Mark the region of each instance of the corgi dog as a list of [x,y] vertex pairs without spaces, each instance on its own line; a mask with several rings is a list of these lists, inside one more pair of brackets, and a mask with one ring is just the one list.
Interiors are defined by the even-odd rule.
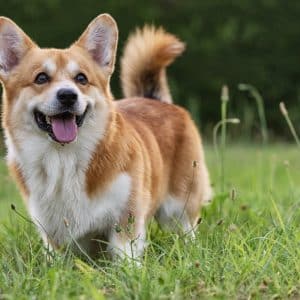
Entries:
[[170,230],[179,230],[193,235],[202,206],[211,199],[212,193],[200,135],[188,112],[172,103],[172,98],[167,84],[166,67],[183,52],[185,45],[173,35],[150,26],[139,29],[129,38],[121,62],[121,80],[125,99],[117,101],[113,98],[110,88],[110,78],[114,70],[118,36],[118,28],[113,18],[107,14],[101,14],[92,21],[76,42],[66,49],[41,49],[12,20],[0,17],[0,77],[3,88],[3,111],[2,120],[7,148],[7,164],[20,189],[30,216],[37,227],[45,244],[53,249],[60,249],[69,243],[79,245],[89,253],[98,252],[96,239],[100,236],[105,239],[108,252],[114,257],[141,257],[146,244],[146,225],[153,216],[161,226]]

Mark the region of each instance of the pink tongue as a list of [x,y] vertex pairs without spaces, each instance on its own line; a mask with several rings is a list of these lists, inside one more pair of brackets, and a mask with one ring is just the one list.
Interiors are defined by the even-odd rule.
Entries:
[[52,130],[55,137],[57,141],[63,143],[67,143],[71,142],[76,139],[77,133],[77,126],[75,116],[68,118],[63,118],[53,117],[51,118]]

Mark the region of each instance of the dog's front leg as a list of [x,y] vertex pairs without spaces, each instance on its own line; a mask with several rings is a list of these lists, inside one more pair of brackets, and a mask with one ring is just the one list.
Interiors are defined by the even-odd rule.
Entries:
[[42,234],[42,238],[44,246],[44,251],[46,258],[47,262],[52,263],[59,247],[54,243],[53,242],[46,234]]
[[144,219],[137,219],[131,215],[129,215],[126,221],[115,225],[112,229],[109,238],[109,242],[108,249],[114,259],[117,258],[125,258],[136,259],[140,258],[143,254],[146,242],[145,241],[146,236],[145,229],[145,223]]

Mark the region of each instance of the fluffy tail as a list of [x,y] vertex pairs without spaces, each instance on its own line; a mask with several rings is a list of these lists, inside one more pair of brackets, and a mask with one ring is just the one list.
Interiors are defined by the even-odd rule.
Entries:
[[154,26],[146,26],[142,29],[137,29],[135,33],[130,36],[125,47],[123,56],[121,62],[121,78],[123,93],[125,97],[142,97],[155,99],[165,102],[172,103],[172,98],[169,89],[166,76],[166,67],[172,63],[176,57],[180,55],[185,50],[185,44],[178,39],[173,35],[166,32],[161,28],[156,29]]

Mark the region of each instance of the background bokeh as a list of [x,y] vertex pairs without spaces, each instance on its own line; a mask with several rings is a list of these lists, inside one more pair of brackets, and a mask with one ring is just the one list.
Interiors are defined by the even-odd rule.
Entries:
[[97,0],[74,1],[68,0],[11,0],[7,1],[1,0],[0,5],[0,14],[10,17],[22,27],[41,47],[66,47],[78,37],[90,21],[100,13],[109,12],[117,21],[120,33],[120,39],[117,66],[113,79],[113,93],[118,98],[122,96],[119,81],[119,61],[124,43],[129,34],[135,27],[148,23],[164,26],[167,30],[175,34],[187,43],[187,51],[169,70],[169,80],[176,103],[188,107],[207,138],[211,138],[212,126],[220,119],[220,92],[222,84],[228,84],[230,91],[229,115],[238,117],[242,120],[240,126],[235,126],[229,131],[233,138],[260,140],[259,122],[255,101],[245,93],[240,92],[237,88],[238,83],[243,82],[253,84],[260,91],[264,98],[269,132],[274,140],[281,139],[287,140],[291,136],[278,108],[279,102],[284,100],[297,129],[300,129],[300,116],[299,112],[300,92],[300,1],[266,0],[234,0],[230,1],[168,0],[143,1],[131,0],[122,1],[118,0],[101,1]]

